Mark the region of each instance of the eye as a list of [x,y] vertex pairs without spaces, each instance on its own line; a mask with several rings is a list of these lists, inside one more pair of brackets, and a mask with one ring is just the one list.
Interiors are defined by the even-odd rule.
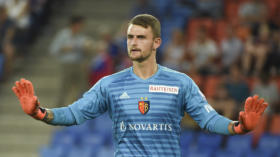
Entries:
[[133,35],[127,35],[127,37],[128,39],[132,39],[133,37]]
[[145,39],[147,37],[143,35],[140,35],[136,37],[139,39]]

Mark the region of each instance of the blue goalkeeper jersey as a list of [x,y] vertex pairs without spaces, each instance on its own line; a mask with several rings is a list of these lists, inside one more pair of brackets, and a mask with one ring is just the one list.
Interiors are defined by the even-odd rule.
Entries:
[[196,121],[201,128],[208,130],[215,128],[215,123],[220,117],[207,102],[204,96],[200,91],[196,84],[187,75],[167,68],[162,66],[158,65],[158,71],[148,79],[144,80],[135,75],[132,67],[112,75],[105,77],[100,80],[88,91],[83,96],[83,97],[68,107],[71,110],[77,124],[80,124],[87,120],[92,119],[107,111],[113,122],[113,127],[115,151],[115,157],[122,157],[181,157],[180,144],[180,123],[185,111]]

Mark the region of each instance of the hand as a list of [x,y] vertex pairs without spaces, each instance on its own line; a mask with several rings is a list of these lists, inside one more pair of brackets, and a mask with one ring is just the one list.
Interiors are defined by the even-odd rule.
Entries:
[[259,122],[262,115],[266,108],[267,108],[268,104],[266,101],[265,103],[263,98],[259,99],[260,98],[256,95],[252,97],[248,97],[245,102],[245,104],[244,111],[241,111],[239,114],[239,121],[238,125],[235,125],[234,128],[235,133],[239,134],[243,134],[248,132],[252,130],[256,127]]
[[20,102],[22,108],[25,113],[31,116],[36,119],[41,120],[45,117],[46,113],[44,110],[39,107],[39,104],[38,99],[34,94],[34,89],[32,84],[30,81],[23,79],[19,80],[21,81],[17,81],[16,80],[15,85],[12,89],[15,94],[18,98]]

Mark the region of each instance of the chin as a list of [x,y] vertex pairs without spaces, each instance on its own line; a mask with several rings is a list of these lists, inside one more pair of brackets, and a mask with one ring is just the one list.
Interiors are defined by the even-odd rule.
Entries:
[[137,60],[143,58],[142,56],[138,55],[129,55],[129,58],[134,61],[135,60]]
[[136,61],[141,60],[141,57],[129,57],[132,61]]
[[141,54],[137,55],[129,55],[129,57],[132,61],[141,62],[145,61],[146,60],[150,57],[151,54],[147,55],[148,56],[144,56]]
[[135,58],[137,57],[133,58],[130,57],[131,60],[134,61],[141,63],[142,62],[146,60],[148,58],[140,57]]

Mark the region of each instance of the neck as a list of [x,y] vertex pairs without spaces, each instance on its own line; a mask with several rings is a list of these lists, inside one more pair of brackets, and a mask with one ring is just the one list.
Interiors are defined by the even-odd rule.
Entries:
[[153,75],[157,72],[158,68],[155,57],[154,56],[152,60],[146,60],[142,62],[133,61],[133,71],[136,75],[142,79],[147,79]]

